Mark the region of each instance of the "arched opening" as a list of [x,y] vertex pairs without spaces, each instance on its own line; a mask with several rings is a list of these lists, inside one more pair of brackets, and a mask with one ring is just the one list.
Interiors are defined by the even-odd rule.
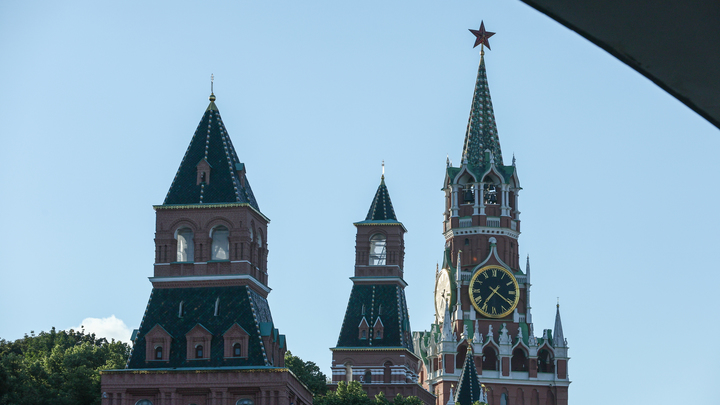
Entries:
[[474,204],[475,200],[475,186],[472,184],[465,184],[461,187],[463,187],[462,202],[464,204]]
[[555,397],[552,391],[550,390],[547,391],[546,400],[546,405],[555,405]]
[[135,405],[153,405],[153,404],[150,400],[146,399],[141,399],[136,402]]
[[211,235],[212,239],[211,252],[211,260],[229,260],[229,231],[227,227],[220,225],[212,229]]
[[241,343],[235,343],[233,346],[233,357],[241,357],[242,355],[242,347]]
[[161,346],[157,346],[155,349],[154,353],[155,357],[155,360],[162,360],[163,358],[163,347]]
[[364,374],[363,381],[365,383],[371,383],[372,381],[372,374],[371,370],[366,370]]
[[346,381],[349,382],[353,381],[353,368],[351,363],[349,362],[347,363],[345,363]]
[[243,399],[239,399],[236,403],[236,405],[254,405],[254,403],[252,399],[245,398]]
[[203,347],[202,345],[197,345],[195,348],[195,358],[198,359],[202,359],[204,354]]
[[457,370],[462,370],[464,366],[464,363],[466,359],[467,349],[467,343],[463,342],[462,344],[458,346],[456,356],[455,355],[456,362],[455,366]]
[[188,228],[182,228],[177,231],[176,237],[177,241],[176,262],[194,262],[194,238],[193,231]]
[[386,265],[386,237],[382,234],[373,234],[370,239],[370,256],[369,265]]
[[500,405],[508,405],[508,397],[507,393],[502,393],[500,399]]
[[492,178],[488,177],[484,178],[483,191],[483,200],[485,205],[494,204],[498,204],[498,188]]
[[392,369],[391,371],[392,362],[388,361],[387,360],[384,364],[384,375],[383,382],[387,384],[389,384],[391,381]]
[[538,372],[547,373],[555,373],[554,360],[549,350],[542,348],[538,353]]
[[511,371],[528,371],[528,361],[527,356],[524,350],[518,347],[513,351],[511,361]]
[[490,347],[491,346],[486,346],[483,350],[483,355],[482,370],[493,370],[498,371],[498,362],[497,353],[494,348]]

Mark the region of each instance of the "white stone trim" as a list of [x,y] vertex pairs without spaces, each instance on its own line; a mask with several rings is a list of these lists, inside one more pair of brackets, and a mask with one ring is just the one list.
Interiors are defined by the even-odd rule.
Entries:
[[242,274],[244,275],[232,275],[210,276],[181,276],[159,277],[147,277],[152,283],[173,282],[180,282],[203,281],[213,281],[236,280],[248,280],[266,292],[268,293],[272,290],[251,276]]

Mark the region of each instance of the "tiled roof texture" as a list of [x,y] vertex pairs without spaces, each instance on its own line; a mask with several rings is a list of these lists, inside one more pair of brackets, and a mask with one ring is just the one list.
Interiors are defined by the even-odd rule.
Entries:
[[477,168],[483,166],[484,160],[484,152],[487,148],[492,152],[497,166],[503,166],[502,156],[494,114],[492,103],[489,90],[485,65],[484,58],[481,58],[477,76],[466,134],[463,152],[463,157],[467,156],[469,166]]
[[455,403],[458,405],[472,405],[474,402],[479,400],[482,393],[477,374],[473,353],[469,345],[468,348],[462,372],[460,378],[455,398]]
[[[214,101],[211,101],[200,122],[195,132],[165,199],[163,205],[180,204],[242,203],[247,203],[259,211],[258,205],[243,169],[244,165],[240,162]],[[197,166],[204,158],[211,167],[208,184],[197,184]],[[213,95],[210,100],[215,100]],[[241,180],[240,176],[246,177]]]
[[[375,347],[379,348],[386,347],[403,347],[414,352],[404,289],[397,285],[382,284],[380,285],[354,285],[351,292],[343,323],[338,340],[337,347]],[[381,339],[372,339],[372,332],[367,339],[360,339],[358,327],[364,317],[371,328],[379,316],[384,326],[384,331]],[[382,313],[380,314],[380,306],[382,306]],[[363,316],[363,306],[366,312]]]
[[366,221],[378,221],[397,220],[387,188],[383,176],[365,220]]
[[[127,368],[210,367],[237,366],[267,366],[261,338],[260,327],[271,328],[272,320],[266,300],[245,286],[182,288],[155,288],[152,293]],[[156,325],[161,325],[172,337],[169,361],[146,361],[145,335]],[[212,334],[209,360],[186,360],[186,334],[199,323]],[[224,343],[222,335],[237,322],[249,335],[248,358],[224,358]],[[180,302],[183,302],[183,316],[179,317]],[[215,317],[215,304],[218,299],[218,313]]]

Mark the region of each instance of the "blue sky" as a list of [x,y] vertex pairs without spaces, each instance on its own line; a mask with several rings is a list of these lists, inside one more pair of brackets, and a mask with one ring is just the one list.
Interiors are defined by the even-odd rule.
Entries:
[[530,253],[533,272],[532,306],[536,332],[552,327],[558,295],[570,351],[571,404],[622,403],[713,403],[720,353],[711,346],[720,329],[714,317],[713,287],[720,283],[716,262],[719,220],[714,176],[720,171],[718,130],[627,66],[579,36],[518,1],[475,1],[139,2],[1,2],[0,7],[0,187],[0,221],[5,229],[0,235],[0,339],[18,339],[25,333],[87,324],[104,331],[123,322],[130,329],[138,327],[151,289],[155,204],[161,204],[208,100],[210,74],[214,72],[216,101],[262,210],[272,221],[268,229],[270,302],[276,326],[286,335],[291,352],[317,363],[329,374],[331,348],[336,342],[350,290],[354,256],[354,221],[363,220],[380,180],[380,162],[386,161],[386,180],[398,218],[407,226],[405,270],[412,329],[427,330],[433,319],[434,270],[444,248],[441,233],[442,185],[446,156],[459,163],[479,56],[469,32],[484,20],[487,30],[496,32],[485,58],[504,160],[516,157],[521,186],[519,208],[522,213],[521,258]]

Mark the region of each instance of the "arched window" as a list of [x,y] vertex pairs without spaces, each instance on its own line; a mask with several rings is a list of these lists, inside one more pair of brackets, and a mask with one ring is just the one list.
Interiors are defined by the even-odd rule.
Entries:
[[211,260],[229,260],[229,231],[227,227],[221,225],[213,228],[211,236],[212,238],[211,256]]
[[386,239],[384,235],[380,234],[374,234],[370,239],[370,258],[369,265],[386,265]]
[[236,405],[254,405],[254,403],[252,399],[244,398],[245,399],[241,399],[236,402]]
[[[484,191],[483,195],[485,205],[492,204],[498,204],[497,188],[494,184],[490,183],[486,183],[483,187],[484,187]],[[486,181],[490,180],[486,178]]]
[[546,349],[541,349],[538,353],[538,372],[549,373],[554,373],[554,360],[550,352]]
[[518,347],[512,352],[511,365],[511,371],[528,371],[528,360],[524,350]]
[[501,396],[500,401],[500,405],[508,405],[508,396],[506,393],[502,393]]
[[191,229],[187,228],[182,228],[177,231],[177,251],[176,262],[194,262],[194,242],[193,233]]
[[371,370],[366,370],[364,374],[363,381],[363,383],[371,383],[372,381],[372,374]]
[[384,363],[384,380],[383,378],[384,383],[388,384],[391,382],[392,370],[391,371],[392,362],[388,361]]
[[162,360],[163,358],[163,347],[161,346],[157,346],[155,349],[154,354],[155,352],[155,359],[158,360]]
[[233,357],[241,357],[242,355],[242,345],[239,343],[235,343],[233,346]]
[[137,405],[153,405],[153,404],[150,400],[146,399],[141,399],[134,404]]
[[482,370],[498,370],[498,366],[497,353],[492,347],[487,346],[483,349],[483,353]]
[[198,359],[202,359],[204,354],[202,345],[197,345],[195,348],[195,357]]

